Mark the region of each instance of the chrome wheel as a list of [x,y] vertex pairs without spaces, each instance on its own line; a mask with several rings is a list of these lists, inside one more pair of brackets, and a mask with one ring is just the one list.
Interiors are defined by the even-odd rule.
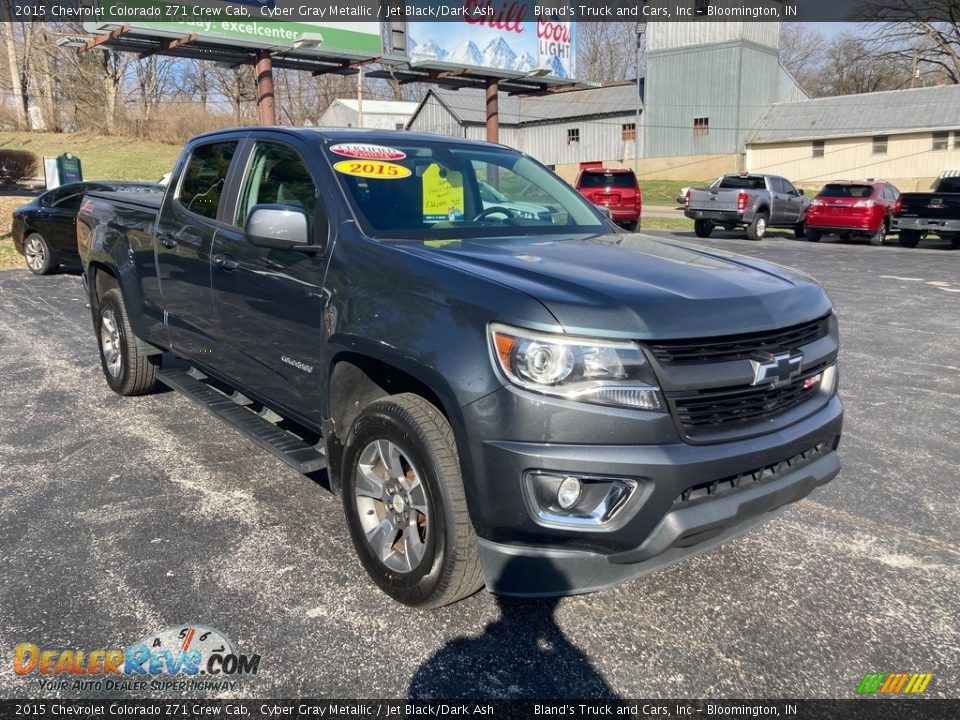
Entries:
[[760,217],[756,219],[756,233],[757,237],[763,237],[765,234],[767,224],[765,218]]
[[367,445],[362,452],[357,465],[355,486],[356,508],[366,541],[382,563],[395,572],[406,573],[417,567],[424,555],[429,523],[429,509],[426,491],[418,471],[399,447],[388,440],[375,440]]
[[102,312],[101,319],[100,335],[102,352],[106,368],[112,377],[119,377],[122,366],[121,340],[119,328],[116,317],[112,309],[107,308]]
[[27,265],[33,272],[39,272],[43,267],[46,261],[46,252],[42,240],[36,235],[29,237],[25,245],[24,250]]

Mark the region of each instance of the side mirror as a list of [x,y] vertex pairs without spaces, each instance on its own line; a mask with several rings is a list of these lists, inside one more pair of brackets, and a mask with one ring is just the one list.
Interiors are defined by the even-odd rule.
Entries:
[[804,189],[800,188],[798,189],[797,190],[797,194],[800,196],[806,195]]
[[305,252],[320,252],[320,246],[312,245],[309,241],[307,216],[302,209],[291,206],[275,204],[260,204],[253,207],[248,216],[244,230],[247,239],[253,246],[284,250],[293,250]]
[[600,213],[602,215],[608,220],[612,220],[613,218],[611,210],[605,206],[595,204],[594,206]]

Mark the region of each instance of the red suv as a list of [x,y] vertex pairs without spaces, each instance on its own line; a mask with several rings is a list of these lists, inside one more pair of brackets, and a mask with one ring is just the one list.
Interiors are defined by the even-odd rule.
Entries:
[[823,234],[838,234],[842,240],[855,235],[868,238],[871,245],[879,246],[883,244],[899,202],[900,193],[894,186],[884,181],[865,180],[856,182],[846,181],[836,181],[826,184],[811,202],[805,218],[805,235],[808,241],[818,242]]
[[633,169],[617,168],[584,168],[580,173],[574,186],[583,196],[596,205],[609,209],[613,220],[633,231],[639,227],[642,203],[642,193]]

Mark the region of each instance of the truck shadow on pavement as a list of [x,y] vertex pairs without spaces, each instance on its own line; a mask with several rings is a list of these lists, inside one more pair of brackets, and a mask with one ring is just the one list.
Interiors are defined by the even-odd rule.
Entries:
[[[556,622],[555,613],[561,598],[527,599],[495,596],[500,613],[500,618],[488,624],[480,636],[454,638],[439,650],[415,672],[408,689],[408,698],[414,700],[439,699],[618,699],[617,695],[586,654],[570,641]],[[550,567],[541,578],[561,580],[561,573]],[[503,574],[510,572],[508,563]]]

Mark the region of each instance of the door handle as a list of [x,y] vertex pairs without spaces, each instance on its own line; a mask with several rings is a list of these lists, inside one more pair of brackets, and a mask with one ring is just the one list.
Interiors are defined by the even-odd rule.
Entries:
[[159,233],[157,237],[161,242],[165,248],[171,249],[177,246],[177,241],[174,236],[168,233]]
[[234,270],[238,268],[239,264],[232,256],[219,253],[212,256],[212,264],[216,267],[228,271]]

